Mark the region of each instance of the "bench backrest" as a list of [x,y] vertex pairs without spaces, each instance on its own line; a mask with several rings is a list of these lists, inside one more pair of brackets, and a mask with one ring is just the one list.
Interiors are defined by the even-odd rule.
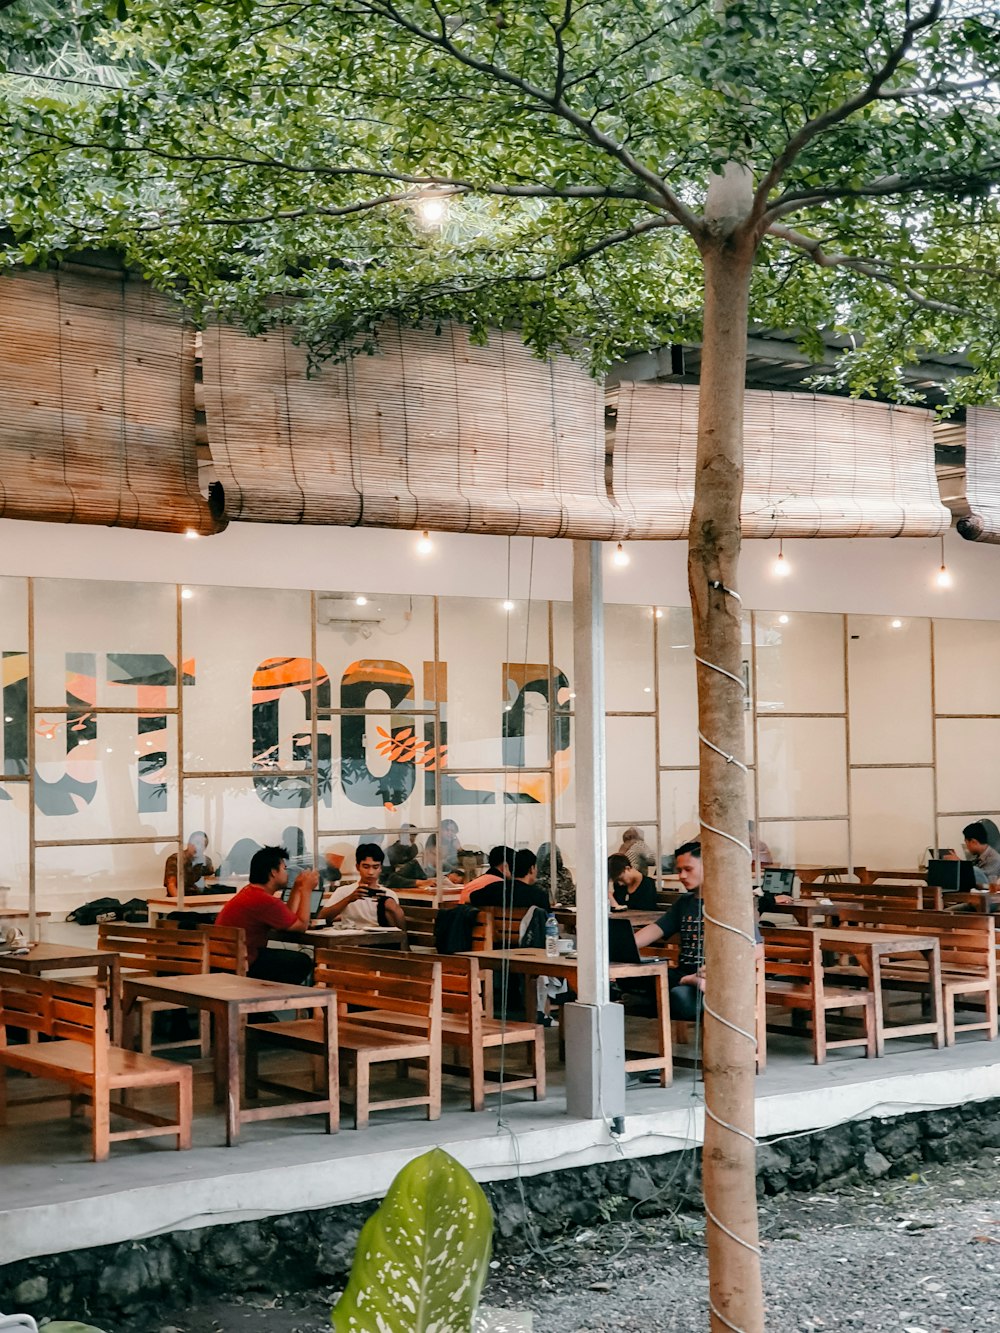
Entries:
[[823,970],[818,936],[810,931],[795,929],[785,930],[769,928],[763,930],[764,946],[764,980],[779,980],[797,982],[814,990],[822,987]]
[[207,960],[208,970],[218,972],[226,972],[241,976],[245,976],[248,964],[245,932],[243,928],[211,925],[200,928],[199,932],[207,939]]
[[477,928],[474,932],[473,949],[477,950],[489,948],[502,949],[518,948],[520,944],[520,931],[525,915],[534,909],[530,907],[519,908],[513,907],[484,907],[478,909],[482,929]]
[[[482,1014],[482,984],[483,976],[478,961],[466,955],[445,955],[431,952],[418,954],[419,960],[439,963],[441,968],[442,988],[442,1013],[468,1017],[477,1011]],[[365,957],[376,967],[387,959],[384,951],[351,948],[351,954]],[[337,986],[336,980],[325,983]]]
[[206,970],[207,944],[204,932],[200,930],[183,930],[168,926],[127,925],[115,922],[103,922],[98,927],[98,948],[118,953],[123,971],[139,970],[160,975],[185,975],[201,973]]
[[839,902],[857,902],[862,905],[879,905],[906,910],[921,910],[929,893],[933,898],[933,892],[922,885],[909,885],[887,884],[876,887],[838,884],[834,886],[827,884],[812,883],[801,885],[801,897],[805,899],[827,898]]
[[909,934],[933,935],[939,939],[942,966],[953,970],[995,973],[996,959],[995,920],[990,916],[975,914],[954,915],[944,912],[921,911],[913,912],[862,908],[838,914],[843,925]]
[[[0,1046],[6,1045],[6,1027],[17,1027],[52,1039],[78,1041],[93,1048],[95,1071],[106,1062],[109,1042],[106,993],[103,988],[3,971],[0,975]],[[44,1062],[45,1044],[30,1048]]]
[[432,902],[407,901],[402,904],[405,915],[408,940],[411,948],[427,949],[432,951],[436,948],[434,930],[438,909]]
[[407,1026],[407,1034],[419,1032],[430,1040],[440,1040],[442,1004],[442,961],[434,957],[371,952],[358,949],[316,949],[314,984],[336,989],[338,1011],[342,1019],[364,1023],[364,1012],[347,1013],[348,1007],[375,1009],[408,1015],[418,1021]]

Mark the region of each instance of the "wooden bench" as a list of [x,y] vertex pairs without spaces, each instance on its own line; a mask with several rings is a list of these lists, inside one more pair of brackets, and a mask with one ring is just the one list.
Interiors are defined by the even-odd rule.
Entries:
[[[546,1091],[544,1028],[534,1023],[498,1020],[484,1015],[483,996],[484,983],[489,974],[484,974],[476,960],[466,955],[436,955],[442,974],[442,1046],[455,1048],[455,1055],[465,1051],[466,1062],[442,1067],[445,1072],[468,1075],[472,1111],[484,1111],[486,1091],[504,1093],[531,1088],[535,1100],[545,1099]],[[499,1071],[485,1070],[485,1051],[511,1046],[527,1046],[528,1071],[508,1077],[505,1060]],[[371,1010],[363,1015],[364,1022],[404,1031],[414,1026],[410,1015]]]
[[[991,1041],[998,1036],[997,966],[995,922],[992,916],[928,911],[911,912],[861,907],[848,913],[840,912],[842,924],[868,929],[890,930],[894,933],[936,936],[940,944],[944,1006],[945,1045],[954,1045],[958,1031],[986,1031]],[[883,980],[892,983],[895,988],[926,990],[923,965],[904,959],[882,965]],[[958,1024],[956,1017],[958,997],[979,995],[983,998],[985,1018]]]
[[[69,1085],[71,1101],[81,1092],[90,1100],[92,1111],[92,1160],[106,1161],[112,1142],[170,1135],[175,1137],[178,1150],[191,1147],[192,1073],[189,1067],[111,1045],[107,1024],[106,995],[103,988],[9,973],[0,976],[0,1124],[6,1123],[6,1071],[9,1067],[34,1076]],[[171,1086],[176,1090],[176,1118],[170,1119],[111,1099],[112,1091]],[[6,1026],[26,1029],[50,1040],[28,1045],[7,1045]],[[139,1127],[120,1131],[110,1130],[111,1114],[126,1118]]]
[[[336,991],[338,1016],[337,1042],[339,1054],[353,1067],[355,1088],[355,1129],[367,1126],[371,1111],[426,1105],[428,1120],[439,1119],[441,1108],[442,977],[440,960],[419,955],[403,955],[353,949],[316,949],[314,984]],[[310,1018],[246,1028],[247,1090],[252,1097],[261,1083],[258,1066],[260,1048],[266,1046],[290,1048],[316,1056],[322,1053],[322,1025],[320,1019]],[[427,1062],[426,1092],[419,1095],[371,1100],[371,1068],[384,1063],[407,1065],[415,1061]],[[406,1019],[407,1031],[389,1031],[380,1023],[367,1023],[365,1012],[373,1010]]]
[[941,910],[941,890],[918,883],[903,885],[892,883],[879,886],[866,884],[858,885],[837,884],[833,890],[829,885],[812,883],[800,885],[800,897],[805,899],[832,898],[837,902],[856,902],[862,906],[883,906],[897,910]]
[[[782,930],[770,928],[764,930],[764,1002],[795,1011],[807,1011],[811,1014],[814,1063],[824,1063],[829,1049],[863,1046],[867,1057],[874,1057],[876,1050],[876,1028],[874,994],[870,989],[827,985],[818,935],[808,930]],[[828,1011],[861,1008],[865,1035],[860,1038],[828,1040],[826,1018]]]

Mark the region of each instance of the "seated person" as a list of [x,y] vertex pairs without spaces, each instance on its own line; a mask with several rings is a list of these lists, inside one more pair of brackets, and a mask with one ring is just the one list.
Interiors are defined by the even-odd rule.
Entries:
[[509,882],[501,878],[493,878],[492,882],[470,894],[468,901],[472,906],[481,907],[510,906],[516,908],[539,907],[548,914],[550,907],[547,895],[536,886],[537,860],[535,853],[522,847],[513,855],[513,879]]
[[403,932],[403,948],[407,947],[405,917],[396,892],[379,884],[384,862],[384,852],[377,843],[361,843],[356,850],[356,863],[359,879],[357,886],[346,886],[339,891],[332,902],[320,912],[321,919],[328,922],[341,919],[348,923],[364,927],[379,926],[397,928]]
[[[1000,853],[989,844],[987,830],[983,822],[977,821],[963,828],[963,836],[966,848],[973,862],[976,884],[982,888],[1000,881]],[[957,855],[954,851],[947,853],[943,859],[958,860]]]
[[654,881],[635,867],[624,854],[616,853],[608,857],[607,868],[609,887],[610,910],[653,910],[657,909],[656,886]]
[[415,826],[409,823],[404,823],[401,827],[396,841],[389,845],[386,855],[387,864],[391,868],[410,859],[415,854],[419,860],[419,845],[414,835]]
[[685,1021],[694,1021],[701,1006],[704,987],[703,967],[704,963],[702,884],[703,872],[700,841],[684,843],[675,853],[676,870],[685,891],[658,921],[641,927],[635,932],[636,942],[641,949],[676,936],[680,937],[679,965],[668,968],[670,1018]]
[[649,867],[655,865],[655,854],[645,841],[643,831],[636,827],[630,827],[622,834],[622,842],[616,854],[625,856],[633,867],[645,875]]
[[419,860],[417,846],[411,845],[400,850],[406,854],[398,858],[396,862],[384,865],[382,879],[385,886],[394,890],[434,886],[436,881],[426,870]]
[[[190,833],[188,841],[182,852],[185,896],[207,891],[203,878],[215,875],[215,868],[207,853],[207,834],[201,831]],[[178,897],[178,855],[175,851],[166,860],[164,869],[163,886],[168,896]]]
[[471,894],[481,889],[503,881],[509,881],[512,877],[514,850],[507,845],[497,845],[489,850],[487,870],[463,887],[458,899],[462,903],[468,902]]
[[273,846],[259,849],[251,860],[249,882],[222,909],[216,923],[221,926],[242,928],[247,936],[248,976],[291,984],[305,984],[312,970],[312,961],[308,954],[294,949],[266,948],[272,929],[300,933],[309,926],[311,892],[319,882],[316,870],[304,870],[298,875],[287,905],[280,898],[288,884],[287,849]]
[[[571,873],[565,865],[559,847],[546,842],[538,848],[537,875],[537,884],[557,906],[574,907],[576,903],[576,887]],[[554,858],[555,864],[555,874],[553,878],[552,864]]]
[[342,872],[341,868],[344,859],[343,855],[332,850],[328,850],[322,854],[320,869],[320,881],[325,889],[330,889],[340,881]]

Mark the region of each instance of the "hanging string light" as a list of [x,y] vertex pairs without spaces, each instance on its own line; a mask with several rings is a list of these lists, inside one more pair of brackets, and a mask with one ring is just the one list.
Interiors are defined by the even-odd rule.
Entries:
[[936,584],[939,588],[946,589],[953,587],[953,578],[945,563],[944,538],[942,534],[941,539],[941,562],[940,567],[935,577]]
[[422,556],[429,556],[433,551],[434,545],[428,530],[424,530],[417,542],[416,547],[417,553]]
[[792,568],[789,562],[785,559],[783,551],[783,539],[779,539],[779,553],[772,567],[773,576],[779,578],[784,578],[789,576],[792,572]]
[[612,558],[614,565],[620,568],[628,566],[630,562],[630,557],[628,553],[624,548],[623,543],[619,542]]

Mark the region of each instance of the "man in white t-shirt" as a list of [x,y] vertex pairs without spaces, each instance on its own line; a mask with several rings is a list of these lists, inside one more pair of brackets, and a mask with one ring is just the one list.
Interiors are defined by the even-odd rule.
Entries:
[[405,917],[397,894],[392,890],[384,887],[379,883],[384,861],[384,851],[375,843],[361,843],[356,850],[356,863],[359,879],[357,886],[346,886],[337,892],[332,902],[321,910],[320,917],[327,921],[342,920],[347,923],[363,926],[389,926],[403,931],[403,948],[407,948]]

